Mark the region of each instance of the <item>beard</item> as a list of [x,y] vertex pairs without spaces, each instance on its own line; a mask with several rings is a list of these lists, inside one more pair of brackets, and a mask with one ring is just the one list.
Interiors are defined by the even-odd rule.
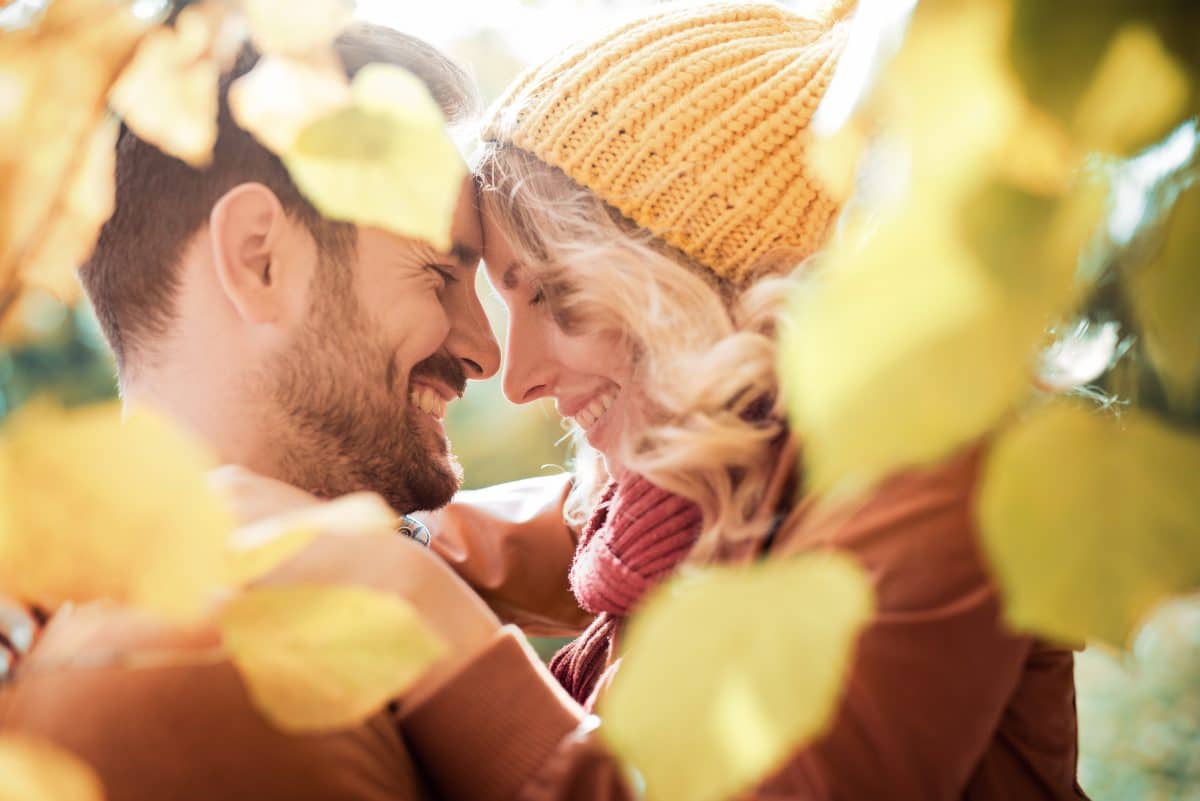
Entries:
[[[309,323],[266,375],[270,397],[281,416],[280,478],[326,498],[357,491],[375,491],[400,513],[443,507],[460,487],[463,473],[446,440],[420,419],[426,414],[409,403],[409,387],[396,385],[403,372],[393,348],[384,343],[352,291],[349,265],[319,264]],[[461,393],[466,377],[457,359],[441,352],[413,367],[407,379],[423,375],[434,376]]]

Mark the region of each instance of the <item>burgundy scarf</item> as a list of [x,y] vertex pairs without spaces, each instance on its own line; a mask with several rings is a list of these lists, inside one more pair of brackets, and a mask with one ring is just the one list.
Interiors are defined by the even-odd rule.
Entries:
[[561,684],[581,704],[586,702],[604,671],[618,627],[647,592],[670,574],[689,552],[699,534],[702,514],[694,503],[655,486],[640,476],[634,476],[608,485],[597,508],[583,530],[570,571],[570,588],[583,609],[598,615],[584,633],[561,649],[551,660],[550,669]]

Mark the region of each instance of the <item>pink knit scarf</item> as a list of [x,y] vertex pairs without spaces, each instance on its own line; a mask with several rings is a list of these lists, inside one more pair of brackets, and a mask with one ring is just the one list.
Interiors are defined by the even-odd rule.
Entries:
[[552,659],[549,668],[575,700],[585,704],[606,667],[618,627],[647,592],[671,573],[688,553],[700,532],[701,514],[696,504],[658,487],[640,476],[632,476],[619,483],[611,482],[581,535],[570,572],[570,588],[583,609],[598,615],[582,635],[562,648]]

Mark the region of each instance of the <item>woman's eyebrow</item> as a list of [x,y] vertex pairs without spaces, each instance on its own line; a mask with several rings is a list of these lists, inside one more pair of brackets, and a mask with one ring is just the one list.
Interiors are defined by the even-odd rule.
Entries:
[[518,276],[519,266],[516,262],[512,262],[506,269],[503,274],[501,281],[502,287],[507,290],[515,290],[519,285]]

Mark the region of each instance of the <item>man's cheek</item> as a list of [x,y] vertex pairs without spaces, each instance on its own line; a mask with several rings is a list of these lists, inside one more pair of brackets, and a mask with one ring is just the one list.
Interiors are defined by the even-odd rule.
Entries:
[[451,327],[447,315],[437,311],[419,311],[411,316],[400,339],[401,347],[411,358],[410,365],[414,365],[431,356],[443,348],[450,333]]

